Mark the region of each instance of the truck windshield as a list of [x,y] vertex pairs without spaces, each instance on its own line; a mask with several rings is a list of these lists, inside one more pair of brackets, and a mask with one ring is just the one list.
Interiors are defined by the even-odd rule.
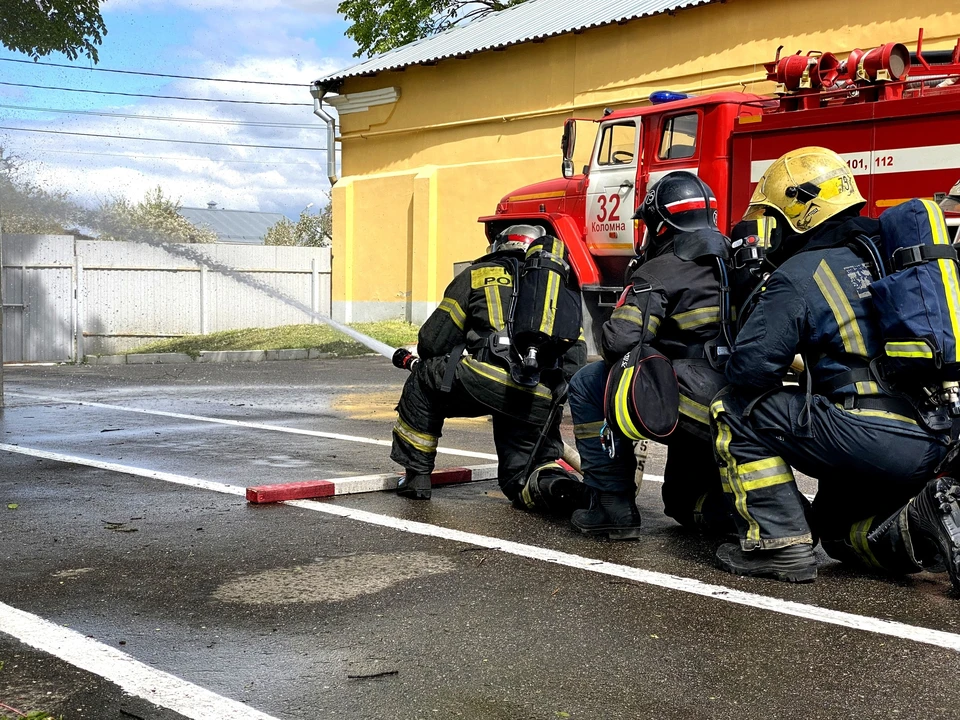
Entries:
[[693,157],[695,153],[699,116],[696,112],[684,115],[674,116],[666,119],[663,124],[659,155],[659,160],[668,160],[681,159]]
[[628,123],[607,125],[603,128],[597,161],[599,166],[622,165],[631,164],[634,159],[634,154],[636,145],[637,129],[635,123],[629,122]]

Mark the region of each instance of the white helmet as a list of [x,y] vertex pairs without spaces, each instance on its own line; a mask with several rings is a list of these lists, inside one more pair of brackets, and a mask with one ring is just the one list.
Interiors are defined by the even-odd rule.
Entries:
[[534,241],[547,235],[546,230],[541,226],[520,224],[507,227],[495,238],[492,247],[492,252],[511,251],[526,251]]
[[960,180],[958,180],[944,199],[940,201],[939,206],[945,212],[960,213]]

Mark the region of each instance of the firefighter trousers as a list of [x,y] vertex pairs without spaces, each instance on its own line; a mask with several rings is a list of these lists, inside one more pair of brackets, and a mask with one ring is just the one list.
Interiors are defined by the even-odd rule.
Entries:
[[[434,468],[438,443],[446,418],[492,416],[493,435],[498,458],[498,481],[503,492],[510,500],[515,500],[525,485],[524,471],[543,427],[541,420],[547,416],[552,398],[545,386],[537,385],[534,399],[525,397],[533,393],[511,384],[507,389],[509,394],[482,393],[477,378],[484,382],[509,383],[508,374],[499,368],[467,359],[458,363],[451,389],[446,393],[441,389],[449,358],[438,357],[420,361],[406,381],[397,407],[398,417],[393,430],[392,459],[405,468],[420,473],[430,473]],[[531,470],[562,457],[563,445],[560,429],[561,413],[557,412],[553,419],[531,465]],[[517,408],[529,407],[529,403],[535,403],[537,411],[517,417]],[[473,370],[485,373],[480,377]]]
[[[931,434],[903,412],[849,407],[820,395],[808,396],[798,388],[783,388],[761,399],[745,415],[751,400],[731,387],[720,393],[711,406],[715,446],[725,488],[734,505],[741,545],[744,550],[779,548],[820,539],[825,551],[836,559],[897,573],[917,570],[905,523],[893,523],[877,538],[870,533],[901,509],[923,488],[947,450],[948,437]],[[791,467],[818,480],[818,491],[812,507],[798,488]]]
[[[720,532],[730,532],[734,530],[730,517],[728,501],[723,497],[720,476],[709,440],[679,428],[666,442],[667,455],[662,492],[665,513],[685,526]],[[604,425],[604,391],[609,367],[601,361],[583,367],[570,382],[569,401],[575,436],[585,483],[603,492],[628,493],[637,490],[634,479],[637,466],[633,441],[615,432],[613,438],[615,451],[612,457],[601,441],[601,430]]]

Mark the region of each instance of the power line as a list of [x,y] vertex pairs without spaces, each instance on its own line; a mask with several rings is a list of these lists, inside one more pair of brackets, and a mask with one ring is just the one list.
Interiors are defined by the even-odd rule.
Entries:
[[294,103],[219,99],[199,98],[176,96],[144,94],[69,88],[5,82],[0,82],[0,85],[18,87],[93,94],[162,99],[169,99],[191,101],[225,103],[260,105],[289,106],[312,107],[310,103]]
[[[138,154],[128,154],[78,151],[43,149],[44,154],[60,154],[83,155],[101,157],[117,157],[136,160],[145,159],[150,159],[174,161],[197,161],[236,164],[248,164],[288,166],[304,166],[317,167],[316,163],[296,162],[283,162],[240,160],[227,160],[198,157],[168,156],[154,156]],[[22,162],[42,162],[44,161],[32,158],[22,158]]]
[[289,123],[221,120],[201,118],[183,118],[164,116],[142,115],[104,112],[32,107],[0,104],[0,108],[40,112],[78,115],[112,117],[121,118],[180,122],[244,126],[301,129],[317,129],[319,125],[308,125]]
[[65,64],[46,62],[36,62],[27,60],[8,58],[0,58],[0,61],[12,62],[24,64],[64,68],[78,70],[86,70],[122,74],[155,77],[197,80],[219,82],[295,87],[307,88],[310,84],[231,79],[156,73],[141,71],[134,71],[92,67],[88,68]]
[[91,137],[113,139],[161,142],[180,144],[209,145],[231,147],[315,151],[325,151],[327,148],[315,147],[282,146],[272,145],[246,144],[228,143],[208,141],[175,140],[160,138],[151,138],[104,134],[61,131],[8,127],[0,126],[0,130],[17,131],[48,134]]

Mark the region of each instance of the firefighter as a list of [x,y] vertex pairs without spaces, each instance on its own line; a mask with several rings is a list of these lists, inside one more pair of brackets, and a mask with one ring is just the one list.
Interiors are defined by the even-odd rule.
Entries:
[[431,475],[445,418],[492,415],[493,435],[499,461],[498,478],[501,491],[519,508],[566,514],[586,503],[586,487],[556,462],[563,454],[559,414],[554,407],[566,382],[583,363],[587,352],[582,339],[565,354],[562,367],[543,371],[535,384],[517,383],[506,366],[488,351],[490,337],[504,329],[511,302],[517,268],[523,263],[526,250],[534,241],[547,235],[540,226],[519,225],[510,227],[495,238],[491,251],[455,277],[446,289],[442,301],[420,329],[418,337],[418,360],[409,355],[393,362],[403,366],[415,363],[402,391],[393,436],[391,458],[407,469],[398,486],[399,496],[428,500],[431,495]]
[[685,526],[734,531],[711,446],[708,409],[710,400],[724,384],[723,375],[712,367],[704,345],[721,335],[721,276],[718,264],[728,256],[728,242],[716,227],[717,203],[713,191],[694,174],[682,170],[668,174],[651,187],[633,218],[643,220],[645,229],[625,292],[602,330],[602,361],[590,364],[577,373],[570,386],[570,409],[585,483],[595,489],[590,507],[573,513],[571,524],[585,534],[616,540],[638,538],[642,521],[635,502],[636,486],[634,480],[637,463],[630,439],[605,424],[604,397],[609,368],[639,344],[648,344],[671,360],[680,385],[679,427],[669,438],[662,496],[666,513]]
[[[870,266],[850,243],[856,236],[877,236],[880,223],[858,215],[865,202],[845,161],[831,150],[809,146],[785,154],[765,171],[754,192],[744,218],[774,217],[780,232],[772,238],[769,255],[779,266],[764,282],[755,305],[738,332],[736,347],[724,371],[730,384],[711,405],[715,446],[726,489],[735,508],[740,542],[721,545],[716,554],[722,568],[734,574],[797,582],[813,581],[818,571],[813,549],[817,535],[831,557],[894,573],[917,572],[951,556],[955,583],[960,535],[952,537],[949,525],[960,519],[956,503],[931,478],[949,443],[949,435],[926,430],[909,401],[887,394],[870,372],[870,362],[881,353],[880,330],[867,287],[872,280]],[[811,508],[798,489],[791,467],[818,479],[818,492]],[[784,386],[783,379],[798,352],[805,358],[806,372],[798,386]]]

